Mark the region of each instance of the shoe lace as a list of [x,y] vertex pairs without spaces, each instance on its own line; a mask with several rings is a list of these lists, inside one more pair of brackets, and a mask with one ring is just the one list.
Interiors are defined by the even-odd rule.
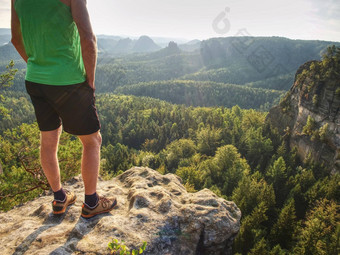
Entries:
[[105,197],[101,196],[99,197],[99,201],[101,201],[103,205],[103,207],[107,207],[110,203],[111,201]]

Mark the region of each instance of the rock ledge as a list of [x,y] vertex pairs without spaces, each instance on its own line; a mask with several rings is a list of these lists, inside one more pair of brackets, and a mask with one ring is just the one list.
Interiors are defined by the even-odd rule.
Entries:
[[207,188],[195,193],[187,193],[180,178],[173,174],[163,175],[152,169],[144,167],[134,167],[109,181],[98,181],[98,192],[104,196],[117,195],[118,204],[112,212],[104,215],[99,215],[90,220],[81,219],[80,214],[83,197],[83,186],[81,177],[77,177],[63,186],[76,192],[78,198],[75,204],[69,208],[65,215],[57,217],[51,213],[51,207],[52,195],[43,196],[0,215],[0,242],[2,246],[1,254],[110,254],[107,245],[113,238],[125,241],[126,245],[131,249],[139,247],[143,241],[147,241],[147,248],[143,254],[177,255],[184,254],[231,254],[231,248],[232,242],[239,230],[241,213],[235,204],[218,197]]

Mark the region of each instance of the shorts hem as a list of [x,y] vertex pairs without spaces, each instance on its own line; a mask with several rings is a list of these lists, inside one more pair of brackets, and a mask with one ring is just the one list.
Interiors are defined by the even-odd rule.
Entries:
[[55,130],[59,128],[61,128],[59,127],[63,125],[61,123],[58,127],[54,128],[40,128],[39,126],[39,130],[42,132],[54,131]]
[[97,128],[93,130],[86,132],[82,132],[72,131],[65,129],[63,130],[66,132],[72,135],[79,136],[84,135],[88,135],[93,134],[99,131],[100,130],[100,126],[99,128]]

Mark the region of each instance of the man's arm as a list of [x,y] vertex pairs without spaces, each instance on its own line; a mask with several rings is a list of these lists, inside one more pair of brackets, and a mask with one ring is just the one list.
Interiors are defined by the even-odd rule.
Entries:
[[11,0],[11,32],[12,36],[11,41],[14,46],[18,52],[27,64],[28,57],[25,50],[22,36],[19,18],[18,17],[14,8],[14,0]]
[[97,57],[97,43],[96,38],[92,30],[92,26],[91,25],[89,16],[86,5],[86,0],[71,0],[71,10],[74,21],[76,24],[79,32],[82,51],[82,55],[87,76],[87,80],[90,86],[95,89],[95,73]]

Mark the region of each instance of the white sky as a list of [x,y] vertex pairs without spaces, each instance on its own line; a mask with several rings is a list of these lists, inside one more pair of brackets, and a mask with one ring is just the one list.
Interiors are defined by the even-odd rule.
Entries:
[[[212,37],[233,36],[241,29],[245,29],[252,36],[281,36],[296,39],[312,39],[336,41],[340,41],[340,0],[334,0],[218,0],[87,0],[92,24],[96,34],[106,34],[138,36],[142,35],[172,37],[192,39],[204,39]],[[0,27],[10,27],[10,0],[0,0]],[[218,15],[223,16],[224,11],[227,24],[230,24],[230,30],[221,23],[217,23],[217,29],[213,27],[213,22]],[[225,12],[226,8],[230,12]]]

